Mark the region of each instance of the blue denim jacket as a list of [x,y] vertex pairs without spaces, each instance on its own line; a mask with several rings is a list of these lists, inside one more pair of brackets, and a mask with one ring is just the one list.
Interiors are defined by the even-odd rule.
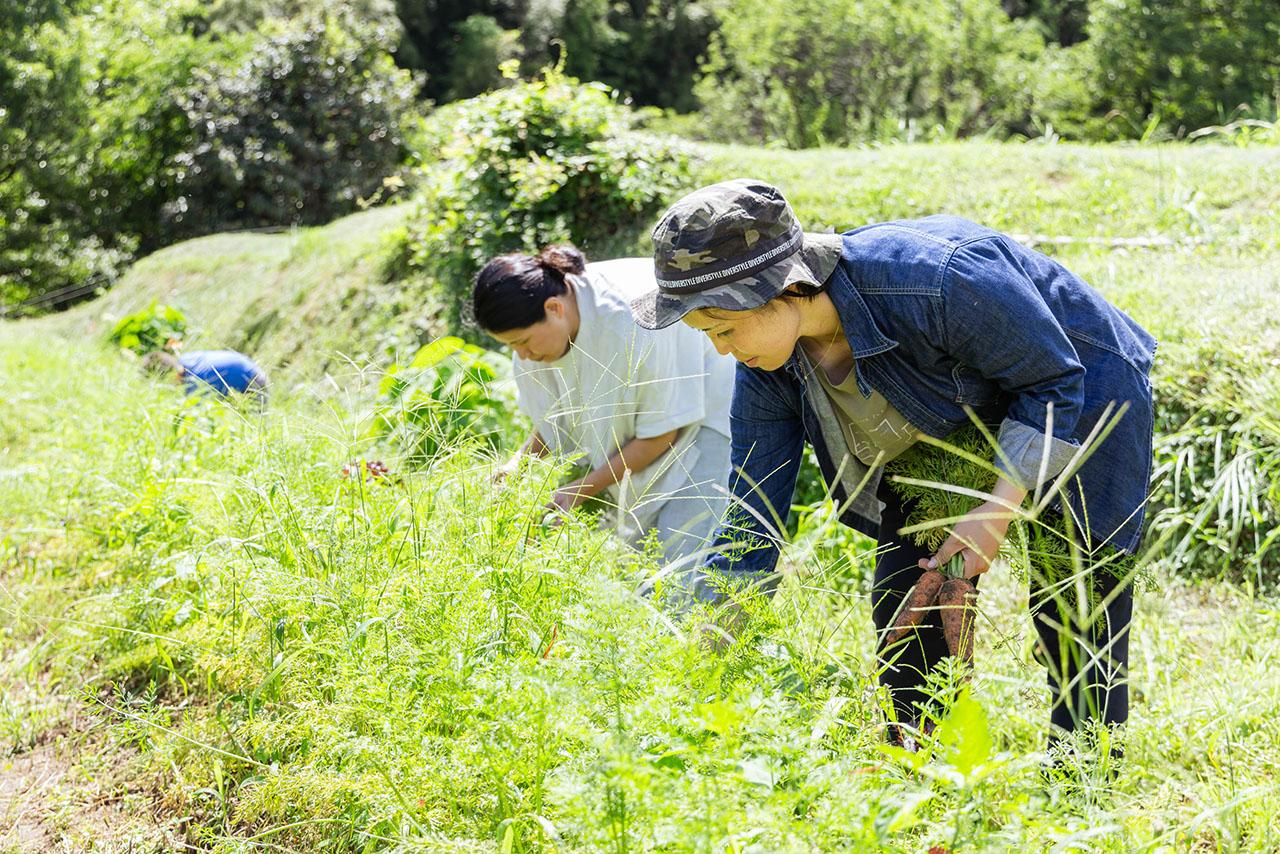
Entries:
[[[1059,263],[995,231],[956,217],[932,216],[924,219],[873,224],[845,233],[842,257],[829,281],[829,290],[854,356],[856,382],[865,395],[876,389],[921,432],[942,439],[969,421],[968,408],[988,424],[1000,424],[998,442],[1005,458],[996,464],[1010,478],[1031,489],[1061,473],[1112,404],[1129,406],[1117,425],[1062,489],[1076,519],[1085,521],[1091,545],[1108,544],[1133,553],[1139,545],[1152,461],[1153,409],[1149,374],[1157,343],[1151,335]],[[773,373],[738,364],[731,410],[732,464],[730,487],[739,509],[721,526],[708,567],[735,579],[760,581],[772,571],[778,556],[780,522],[790,507],[806,440],[814,447],[824,478],[845,510],[841,521],[871,536],[878,536],[880,504],[875,495],[880,470],[867,472],[866,487],[850,501],[820,431],[809,397],[799,355]],[[1050,409],[1053,433],[1045,431]]]

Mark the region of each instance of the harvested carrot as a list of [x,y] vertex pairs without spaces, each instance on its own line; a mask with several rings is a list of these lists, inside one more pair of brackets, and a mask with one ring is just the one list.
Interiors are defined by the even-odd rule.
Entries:
[[940,607],[943,632],[950,654],[970,665],[973,660],[975,631],[976,627],[976,603],[977,590],[972,581],[964,578],[950,578],[941,585],[937,600]]
[[883,641],[883,645],[887,647],[897,643],[922,622],[927,611],[934,606],[946,576],[937,569],[924,571],[919,579],[903,600]]

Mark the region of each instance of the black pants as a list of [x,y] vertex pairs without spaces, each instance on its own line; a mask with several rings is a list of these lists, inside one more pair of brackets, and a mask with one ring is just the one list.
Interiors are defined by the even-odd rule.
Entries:
[[[1047,668],[1052,702],[1051,724],[1070,732],[1092,718],[1108,725],[1123,724],[1128,718],[1128,645],[1132,606],[1131,579],[1124,573],[1098,569],[1084,579],[1088,601],[1083,614],[1078,604],[1078,587],[1059,570],[1033,566],[1029,570],[1030,591],[1029,606],[1039,639],[1037,656]],[[916,562],[932,553],[896,532],[905,525],[910,510],[886,483],[878,493],[886,505],[882,515],[878,555],[872,591],[873,619],[878,638],[891,623],[902,601],[921,574]],[[936,612],[930,612],[920,628],[900,643],[880,652],[880,681],[890,692],[898,721],[915,721],[928,706],[929,693],[923,688],[928,675],[949,653]]]

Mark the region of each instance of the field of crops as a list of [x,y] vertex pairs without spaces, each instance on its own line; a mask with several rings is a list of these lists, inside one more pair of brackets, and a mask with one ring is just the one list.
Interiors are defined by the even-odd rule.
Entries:
[[[0,328],[0,849],[267,850],[904,850],[1271,851],[1280,827],[1280,543],[1280,148],[1008,146],[977,143],[795,153],[724,147],[700,148],[698,181],[750,174],[779,183],[810,228],[844,227],[947,210],[1005,230],[1054,253],[1162,339],[1155,382],[1161,408],[1149,573],[1137,597],[1132,666],[1134,705],[1122,762],[1087,762],[1063,779],[1043,773],[1048,694],[1031,650],[1024,581],[998,566],[984,582],[976,677],[923,754],[885,751],[867,592],[870,545],[833,530],[818,507],[786,554],[782,590],[729,648],[711,651],[689,624],[669,618],[636,591],[658,566],[580,521],[531,537],[560,464],[537,466],[499,491],[490,487],[491,452],[443,441],[426,465],[413,466],[374,430],[378,388],[389,353],[405,361],[420,342],[440,333],[437,298],[386,279],[387,238],[405,219],[405,207],[380,208],[322,228],[269,235],[226,234],[180,244],[143,260],[105,297],[61,315]],[[266,415],[193,401],[145,377],[105,340],[110,321],[155,299],[181,307],[198,333],[192,344],[249,349],[272,371],[276,389]],[[353,476],[346,463],[377,458],[390,467],[385,477]],[[598,252],[644,253],[640,227]]]

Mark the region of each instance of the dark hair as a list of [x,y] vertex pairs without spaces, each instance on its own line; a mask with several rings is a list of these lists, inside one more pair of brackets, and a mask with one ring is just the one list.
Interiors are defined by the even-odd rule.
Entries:
[[484,330],[493,333],[525,328],[546,319],[544,302],[551,297],[563,295],[569,289],[565,277],[570,274],[580,275],[585,271],[586,259],[577,248],[569,244],[547,246],[536,256],[514,253],[493,258],[479,273],[474,287],[472,300],[475,321]]
[[147,353],[142,359],[141,366],[144,372],[150,375],[162,375],[174,372],[183,372],[184,368],[176,356],[166,351],[158,350]]
[[797,282],[771,299],[769,303],[776,299],[795,301],[810,301],[822,294],[828,292],[830,279],[821,284],[815,284],[808,282]]

